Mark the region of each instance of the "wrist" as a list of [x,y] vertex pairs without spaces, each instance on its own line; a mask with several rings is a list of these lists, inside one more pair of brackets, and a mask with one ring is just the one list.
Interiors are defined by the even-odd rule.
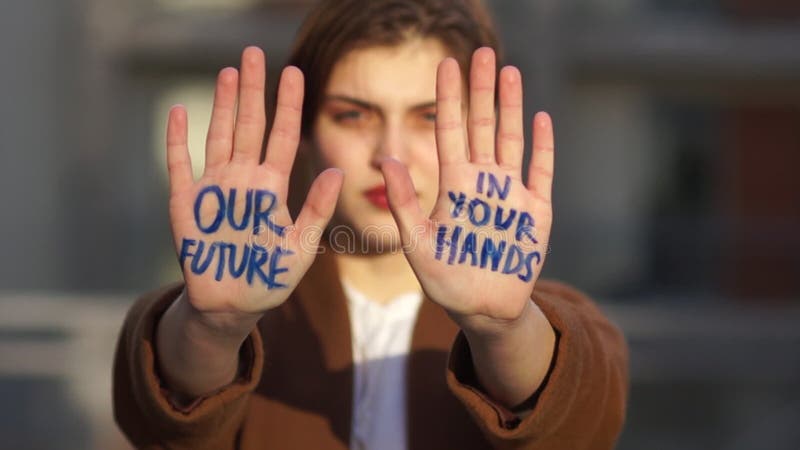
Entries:
[[451,314],[451,317],[469,340],[494,341],[500,341],[506,336],[524,327],[531,322],[539,307],[532,300],[528,299],[522,303],[519,314],[515,314],[513,318],[497,318],[481,314],[463,315],[457,315]]
[[186,288],[181,293],[170,308],[175,310],[174,314],[179,317],[185,325],[186,337],[193,341],[215,343],[221,347],[232,347],[238,350],[242,343],[257,325],[258,320],[262,317],[262,313],[248,313],[213,311],[204,311],[197,308],[190,298]]
[[158,370],[164,381],[180,404],[186,404],[233,381],[236,377],[239,370],[239,356],[242,345],[252,328],[245,328],[243,323],[241,330],[210,326],[204,315],[192,307],[183,292],[163,314],[157,326],[156,341]]
[[529,300],[519,317],[511,321],[481,321],[477,324],[468,324],[462,331],[468,343],[477,379],[489,397],[510,408],[518,405],[533,395],[540,387],[552,362],[555,349],[555,331],[547,318],[533,301]]

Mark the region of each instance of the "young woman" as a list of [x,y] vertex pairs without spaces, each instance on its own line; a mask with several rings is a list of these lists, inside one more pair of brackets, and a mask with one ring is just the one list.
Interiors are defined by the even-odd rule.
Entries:
[[[187,114],[179,105],[170,110],[167,138],[171,226],[185,281],[142,297],[131,310],[120,337],[114,373],[115,412],[118,423],[137,447],[153,449],[476,449],[480,448],[611,449],[622,427],[627,386],[627,351],[621,335],[586,297],[565,285],[539,280],[552,223],[550,195],[553,170],[553,133],[549,115],[539,112],[533,119],[533,152],[526,183],[522,182],[523,126],[521,75],[513,66],[496,71],[495,35],[485,10],[476,2],[452,0],[334,0],[321,2],[304,23],[290,61],[279,82],[275,119],[262,154],[265,125],[265,60],[259,48],[244,49],[240,70],[226,68],[219,73],[208,135],[204,176],[194,181],[186,145]],[[318,172],[295,219],[290,212],[290,198],[304,195],[303,174]]]

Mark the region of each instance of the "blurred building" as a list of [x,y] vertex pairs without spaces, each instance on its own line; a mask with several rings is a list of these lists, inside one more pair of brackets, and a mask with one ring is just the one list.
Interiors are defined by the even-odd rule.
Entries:
[[[511,0],[490,2],[505,45],[506,62],[520,66],[525,80],[527,117],[542,108],[554,114],[557,142],[554,236],[545,274],[574,284],[591,293],[626,331],[632,350],[632,389],[628,425],[619,449],[800,449],[800,330],[800,151],[800,3],[788,0]],[[179,276],[169,232],[163,142],[166,109],[177,101],[188,105],[195,166],[200,170],[215,74],[223,65],[235,65],[245,44],[258,44],[268,52],[269,79],[275,81],[309,1],[221,0],[7,0],[0,4],[0,87],[0,202],[5,206],[0,231],[5,247],[0,269],[0,390],[8,400],[0,410],[0,449],[108,448],[120,441],[110,420],[109,373],[115,335],[128,304],[141,292]]]

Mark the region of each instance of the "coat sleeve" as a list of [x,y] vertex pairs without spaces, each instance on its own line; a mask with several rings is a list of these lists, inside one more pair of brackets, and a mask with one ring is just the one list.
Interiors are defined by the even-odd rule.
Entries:
[[537,393],[524,405],[525,413],[518,415],[492,401],[478,386],[467,340],[460,332],[451,351],[448,363],[447,378],[448,387],[466,408],[495,449],[559,450],[607,450],[613,448],[623,427],[628,389],[628,349],[621,331],[604,316],[593,302],[580,292],[566,285],[550,281],[538,281],[532,300],[541,308],[556,332],[557,342],[550,371]]
[[237,438],[247,410],[247,403],[251,394],[260,380],[263,363],[263,348],[260,334],[256,329],[244,343],[240,351],[240,374],[234,382],[184,407],[177,405],[170,400],[170,393],[161,382],[156,365],[154,338],[157,323],[164,312],[177,297],[182,289],[182,285],[172,285],[145,295],[136,302],[129,311],[118,340],[113,369],[113,407],[115,420],[131,442],[137,449],[158,450],[208,449],[221,450],[233,450],[237,448]]

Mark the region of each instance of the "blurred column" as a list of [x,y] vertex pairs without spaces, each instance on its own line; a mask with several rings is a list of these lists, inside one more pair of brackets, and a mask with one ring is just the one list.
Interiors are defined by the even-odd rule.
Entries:
[[648,206],[658,151],[651,122],[652,118],[644,89],[633,83],[615,84],[591,79],[594,74],[577,73],[573,64],[576,38],[586,32],[581,17],[591,17],[593,24],[612,22],[629,14],[634,5],[632,1],[572,1],[539,0],[522,2],[496,2],[500,27],[506,35],[509,61],[519,65],[525,75],[526,107],[530,117],[535,110],[546,109],[553,115],[556,135],[556,163],[553,199],[555,218],[550,252],[544,271],[545,276],[565,279],[599,295],[630,290],[647,275],[647,228]]
[[[733,231],[728,237],[721,283],[726,292],[737,298],[795,300],[800,296],[800,168],[800,98],[784,97],[779,103],[742,105],[729,109],[727,135],[732,148],[725,162],[724,209]],[[724,0],[729,12],[750,25],[770,24],[800,20],[800,2],[789,0]]]
[[722,282],[724,289],[734,297],[756,299],[796,299],[800,292],[800,160],[800,105],[793,107],[739,107],[730,111],[727,129],[731,148],[726,157],[725,212],[732,226],[732,232],[727,242]]
[[565,121],[557,148],[557,186],[555,203],[554,238],[549,262],[558,276],[573,282],[596,295],[615,295],[636,293],[649,274],[649,234],[651,205],[658,176],[659,159],[663,157],[663,147],[658,142],[646,93],[643,88],[634,85],[585,83],[574,85],[564,108]]
[[0,73],[2,92],[0,99],[0,203],[2,207],[0,229],[3,245],[3,256],[0,260],[0,290],[49,289],[63,285],[63,267],[66,263],[62,249],[64,234],[64,216],[70,212],[70,204],[62,202],[59,194],[70,181],[60,178],[61,168],[66,162],[75,143],[73,132],[80,107],[80,99],[75,96],[77,75],[76,50],[79,39],[80,23],[75,1],[5,0],[0,3],[0,57],[3,69]]

